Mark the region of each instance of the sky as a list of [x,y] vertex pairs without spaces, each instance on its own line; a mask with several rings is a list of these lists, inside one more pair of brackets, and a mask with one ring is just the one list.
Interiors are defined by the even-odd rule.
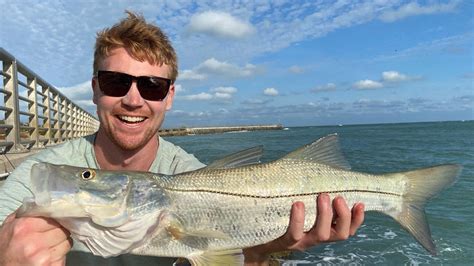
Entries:
[[164,127],[246,125],[281,123],[285,126],[329,125],[457,120],[474,120],[474,78],[473,59],[474,37],[473,1],[408,1],[386,0],[358,1],[300,1],[296,0],[256,1],[54,1],[0,0],[0,46],[91,114],[96,114],[90,83],[92,72],[93,50],[96,32],[112,25],[125,17],[125,9],[140,13],[149,21],[156,24],[168,35],[178,55],[179,71],[173,108],[167,113]]

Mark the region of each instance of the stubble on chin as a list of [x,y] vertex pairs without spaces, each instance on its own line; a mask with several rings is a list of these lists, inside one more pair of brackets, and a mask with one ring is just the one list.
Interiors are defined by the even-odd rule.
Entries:
[[149,143],[150,141],[156,134],[151,134],[149,133],[144,135],[144,136],[137,139],[137,136],[126,136],[120,137],[116,135],[112,134],[112,138],[111,138],[114,144],[121,149],[127,151],[134,151],[139,149],[143,147]]

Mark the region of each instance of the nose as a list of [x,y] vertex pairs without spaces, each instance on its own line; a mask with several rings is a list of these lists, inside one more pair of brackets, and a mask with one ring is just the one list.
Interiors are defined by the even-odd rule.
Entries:
[[122,103],[125,105],[133,107],[139,107],[143,105],[145,101],[141,96],[137,87],[137,85],[136,81],[133,81],[131,86],[127,94],[126,95],[122,97]]

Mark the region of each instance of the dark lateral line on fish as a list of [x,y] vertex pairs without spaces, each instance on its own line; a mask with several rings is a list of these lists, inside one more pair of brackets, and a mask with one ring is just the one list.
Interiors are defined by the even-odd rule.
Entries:
[[261,196],[255,195],[243,194],[228,192],[201,189],[195,190],[176,189],[170,188],[164,188],[171,191],[182,192],[198,192],[211,193],[227,195],[234,196],[238,196],[254,198],[262,198],[266,199],[277,198],[292,197],[317,195],[325,193],[331,194],[344,193],[356,193],[354,192],[368,193],[388,195],[395,196],[402,196],[401,194],[386,192],[366,190],[356,190],[358,189],[350,190],[327,191],[308,193],[291,194],[271,196]]

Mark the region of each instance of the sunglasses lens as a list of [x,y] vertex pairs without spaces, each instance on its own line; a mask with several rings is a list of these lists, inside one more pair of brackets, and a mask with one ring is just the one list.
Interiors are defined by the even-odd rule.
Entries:
[[98,76],[99,87],[104,94],[108,96],[117,97],[121,97],[126,95],[129,90],[132,81],[132,77],[128,75],[123,73],[103,71],[99,71]]
[[170,84],[170,80],[162,78],[156,77],[140,77],[137,84],[141,97],[147,100],[156,101],[162,101],[166,97],[169,90]]
[[108,71],[98,71],[98,80],[100,89],[106,96],[119,97],[125,96],[128,92],[134,79],[137,79],[137,86],[140,94],[143,99],[153,101],[162,101],[167,95],[171,84],[171,80],[164,78],[148,76],[135,77],[124,73]]

